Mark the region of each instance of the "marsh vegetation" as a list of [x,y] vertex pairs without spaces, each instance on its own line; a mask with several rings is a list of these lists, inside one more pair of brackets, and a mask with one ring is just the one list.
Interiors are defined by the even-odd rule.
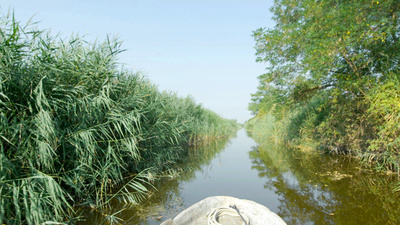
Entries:
[[[235,121],[225,119],[198,104],[190,97],[183,98],[172,92],[161,91],[139,72],[126,71],[117,61],[118,54],[122,52],[121,43],[117,39],[107,38],[104,42],[90,43],[79,37],[63,39],[45,31],[40,31],[30,24],[22,25],[11,15],[1,15],[0,20],[0,218],[0,224],[38,224],[48,222],[75,222],[77,214],[73,207],[90,207],[101,211],[106,209],[112,200],[118,200],[125,203],[137,203],[145,197],[150,183],[164,171],[173,171],[186,154],[190,145],[198,145],[202,142],[227,136],[237,130],[238,126]],[[112,215],[107,215],[106,220],[113,222],[119,220]]]

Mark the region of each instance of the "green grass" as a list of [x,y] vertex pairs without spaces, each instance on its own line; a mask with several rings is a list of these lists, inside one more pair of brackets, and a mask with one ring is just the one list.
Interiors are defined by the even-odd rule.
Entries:
[[0,16],[0,203],[0,222],[7,224],[33,224],[68,221],[72,222],[76,215],[73,206],[90,206],[99,209],[106,208],[112,199],[118,199],[135,204],[146,196],[146,185],[158,172],[173,168],[187,150],[186,146],[196,144],[200,141],[229,135],[237,129],[236,121],[227,120],[195,103],[194,99],[178,97],[175,93],[161,92],[147,79],[139,73],[123,70],[117,62],[117,57],[121,51],[121,43],[117,40],[109,38],[104,43],[88,43],[79,37],[64,40],[45,32],[33,29],[29,26],[22,26],[10,15]]

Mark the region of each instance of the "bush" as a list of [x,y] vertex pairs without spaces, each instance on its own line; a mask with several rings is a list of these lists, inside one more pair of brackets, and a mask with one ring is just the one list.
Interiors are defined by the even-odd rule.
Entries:
[[400,171],[400,83],[397,76],[391,75],[389,79],[382,85],[377,86],[368,96],[368,100],[370,103],[368,110],[369,117],[375,123],[374,130],[374,139],[367,140],[369,144],[367,158],[381,158],[377,161],[381,162],[381,166],[387,167],[392,170]]

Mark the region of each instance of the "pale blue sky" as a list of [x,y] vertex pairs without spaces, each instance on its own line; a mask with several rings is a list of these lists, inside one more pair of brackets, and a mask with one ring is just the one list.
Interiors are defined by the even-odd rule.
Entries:
[[181,96],[192,95],[197,102],[226,118],[233,119],[243,122],[252,116],[247,109],[251,93],[255,92],[258,84],[257,76],[261,75],[264,71],[265,65],[255,62],[254,40],[251,36],[252,31],[260,27],[274,27],[269,8],[273,5],[273,0],[127,0],[10,0],[1,0],[0,6],[3,13],[7,13],[9,8],[14,9],[17,20],[24,22],[34,15],[34,21],[39,21],[38,28],[43,29],[49,29],[53,34],[60,33],[65,37],[69,37],[72,33],[86,36],[86,40],[104,40],[107,34],[112,36],[117,35],[123,42],[122,48],[128,50],[120,55],[120,62],[126,64],[125,68],[144,71],[152,82],[158,84],[160,90],[170,90],[176,92]]

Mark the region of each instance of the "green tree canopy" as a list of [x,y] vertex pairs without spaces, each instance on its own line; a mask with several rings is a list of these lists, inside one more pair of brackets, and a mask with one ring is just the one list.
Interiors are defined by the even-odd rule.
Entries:
[[276,0],[271,10],[273,12],[276,25],[273,29],[260,28],[253,33],[256,43],[256,49],[257,61],[267,63],[267,72],[259,77],[260,81],[259,90],[264,90],[267,85],[272,85],[285,92],[287,96],[297,100],[307,99],[322,90],[333,90],[332,95],[345,95],[352,98],[364,95],[364,91],[371,88],[371,84],[384,81],[386,72],[397,69],[399,65],[400,53],[399,38],[400,34],[399,30],[400,2],[396,0],[375,1],[369,0]]

